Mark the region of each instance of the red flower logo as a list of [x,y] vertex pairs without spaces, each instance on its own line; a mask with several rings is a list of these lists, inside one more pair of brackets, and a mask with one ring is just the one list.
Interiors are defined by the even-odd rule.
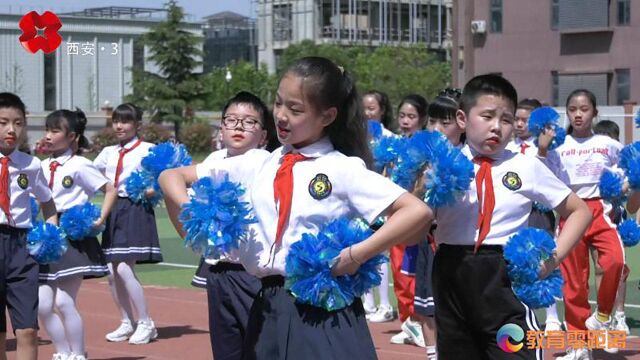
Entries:
[[[59,18],[53,12],[47,11],[40,15],[35,11],[32,11],[23,16],[19,23],[19,26],[23,32],[19,39],[23,47],[32,54],[40,50],[47,54],[56,50],[61,43],[62,37],[56,32],[61,28],[62,24]],[[37,29],[44,29],[44,36],[38,36]]]

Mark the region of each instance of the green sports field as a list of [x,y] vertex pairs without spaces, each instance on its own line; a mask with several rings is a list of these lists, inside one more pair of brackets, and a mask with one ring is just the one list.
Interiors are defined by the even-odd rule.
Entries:
[[[198,257],[183,246],[168,218],[165,207],[158,206],[155,211],[164,261],[172,265],[139,265],[138,274],[142,282],[146,285],[181,287],[191,287],[190,282],[195,270],[191,268],[177,267],[181,265],[188,265],[195,266],[198,262]],[[628,323],[632,330],[632,335],[640,335],[640,290],[638,290],[638,284],[640,280],[640,248],[626,249],[626,258],[631,271],[627,285],[626,314]],[[537,311],[538,318],[541,323],[545,320],[544,311]],[[591,300],[596,298],[592,289]]]

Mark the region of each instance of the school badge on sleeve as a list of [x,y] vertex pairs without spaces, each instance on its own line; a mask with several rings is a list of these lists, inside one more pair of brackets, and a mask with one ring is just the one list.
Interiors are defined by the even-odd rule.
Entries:
[[72,187],[74,182],[72,177],[70,176],[65,176],[62,181],[62,186],[67,189],[71,187],[71,185]]
[[508,172],[503,176],[502,181],[503,185],[510,190],[514,191],[520,189],[522,185],[522,182],[517,173],[513,172]]
[[330,194],[332,190],[332,185],[328,178],[326,174],[319,173],[312,179],[309,185],[309,192],[312,197],[317,200],[321,200],[327,198]]
[[22,189],[26,189],[29,185],[29,180],[26,174],[22,173],[18,175],[17,182],[17,183],[20,188]]

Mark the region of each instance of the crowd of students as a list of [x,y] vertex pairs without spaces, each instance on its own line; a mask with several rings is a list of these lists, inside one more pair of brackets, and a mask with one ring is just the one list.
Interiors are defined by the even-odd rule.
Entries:
[[[158,178],[170,219],[181,237],[185,234],[178,216],[183,204],[189,201],[189,185],[199,179],[225,174],[245,188],[243,199],[252,205],[256,221],[240,248],[221,257],[203,258],[192,283],[207,289],[211,343],[214,359],[377,358],[367,322],[402,321],[401,331],[390,338],[391,343],[425,346],[427,359],[498,359],[516,355],[502,351],[495,337],[500,326],[511,322],[526,330],[539,330],[535,314],[514,295],[501,249],[513,234],[528,226],[542,228],[554,236],[557,244],[555,255],[540,265],[541,279],[559,267],[564,277],[565,330],[628,330],[624,315],[624,282],[629,273],[616,224],[640,208],[640,193],[628,190],[627,210],[602,201],[597,185],[603,169],[615,169],[622,149],[614,123],[598,120],[596,97],[586,89],[578,89],[567,97],[566,112],[570,127],[564,145],[550,150],[555,131],[547,129],[535,140],[526,126],[531,112],[542,105],[535,99],[520,100],[511,82],[497,75],[481,75],[470,80],[462,90],[445,89],[430,103],[421,95],[407,94],[394,109],[385,93],[374,89],[359,96],[349,71],[322,57],[306,57],[290,66],[279,81],[272,111],[255,95],[242,91],[229,100],[222,111],[221,141],[225,149],[213,152],[203,163],[164,171]],[[55,346],[54,360],[86,360],[83,322],[75,303],[83,278],[106,276],[122,322],[106,336],[106,341],[145,344],[158,337],[134,265],[162,261],[154,210],[131,200],[124,184],[153,146],[137,136],[143,113],[133,103],[116,107],[112,118],[118,144],[104,148],[93,162],[79,155],[86,141],[83,135],[87,119],[81,111],[57,110],[46,116],[44,147],[49,155],[44,161],[16,150],[26,130],[25,104],[15,94],[0,93],[0,223],[3,306],[8,308],[17,341],[18,359],[36,359],[38,319]],[[298,303],[285,287],[287,254],[303,233],[317,233],[323,225],[339,217],[363,218],[376,230],[368,239],[342,250],[331,271],[334,276],[356,273],[362,263],[383,252],[389,255],[390,265],[381,265],[382,284],[343,309],[332,311]],[[451,206],[433,209],[423,202],[426,175],[417,176],[414,188],[407,191],[389,180],[389,169],[373,172],[368,121],[381,122],[384,136],[410,138],[420,130],[437,131],[474,163],[474,179],[460,200]],[[106,226],[100,243],[94,236],[74,243],[58,263],[38,266],[25,248],[25,237],[31,225],[30,196],[37,198],[46,221],[54,224],[69,207],[89,201],[98,190],[106,193],[96,227]],[[598,281],[597,306],[593,312],[588,301],[589,255],[594,259]],[[560,330],[562,325],[554,305],[547,310],[546,330]],[[590,349],[570,347],[561,359],[590,359]],[[520,358],[541,359],[541,350],[524,348],[516,354]],[[390,280],[398,303],[396,313],[389,298]],[[6,331],[3,327],[0,348],[3,354]]]

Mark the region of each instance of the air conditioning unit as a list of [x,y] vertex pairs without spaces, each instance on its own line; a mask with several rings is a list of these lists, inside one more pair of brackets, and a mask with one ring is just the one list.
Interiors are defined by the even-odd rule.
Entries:
[[471,32],[474,34],[485,34],[486,32],[486,21],[482,20],[475,20],[471,22]]

